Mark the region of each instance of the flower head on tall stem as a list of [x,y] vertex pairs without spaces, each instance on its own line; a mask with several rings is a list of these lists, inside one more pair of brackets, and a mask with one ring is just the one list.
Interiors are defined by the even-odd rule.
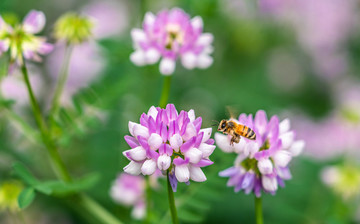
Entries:
[[213,35],[209,33],[203,33],[203,20],[198,16],[192,18],[181,9],[177,8],[169,10],[164,10],[155,15],[150,12],[146,13],[143,23],[143,29],[134,28],[131,32],[135,50],[130,56],[131,61],[136,65],[141,66],[156,63],[161,57],[160,68],[160,72],[164,75],[171,75],[175,69],[176,60],[180,58],[183,66],[188,69],[200,68],[204,69],[208,67],[212,64],[213,60],[210,55],[213,50],[212,44],[213,40]]
[[46,42],[46,38],[44,37],[34,36],[38,33],[44,28],[46,20],[44,13],[40,11],[31,10],[26,16],[21,24],[17,25],[14,28],[9,25],[0,17],[0,55],[10,49],[11,60],[17,62],[17,64],[21,66],[24,62],[23,63],[23,58],[30,60],[39,62],[43,59],[38,55],[45,55],[51,52],[53,48],[53,45]]
[[55,25],[55,32],[54,34],[57,39],[66,41],[69,44],[78,44],[83,42],[89,39],[92,35],[92,30],[94,25],[91,19],[88,17],[84,15],[78,15],[80,14],[70,12],[65,14],[58,19]]
[[131,136],[124,136],[131,149],[123,152],[123,155],[131,161],[124,169],[125,172],[134,175],[138,175],[141,173],[144,175],[152,175],[157,170],[161,170],[164,174],[169,170],[169,177],[174,193],[176,190],[178,181],[188,183],[190,179],[197,182],[202,182],[207,179],[201,168],[212,164],[209,158],[215,148],[213,139],[210,139],[212,128],[201,129],[202,119],[201,117],[196,118],[193,110],[178,112],[173,104],[168,104],[165,109],[152,106],[149,110],[147,114],[143,113],[140,118],[140,124],[129,121],[129,129]]
[[305,144],[302,140],[295,140],[295,132],[290,129],[290,122],[287,118],[280,123],[278,117],[274,116],[268,121],[265,111],[260,110],[256,114],[254,120],[252,114],[247,115],[242,113],[239,117],[238,122],[251,128],[256,134],[256,140],[250,140],[245,138],[241,138],[239,143],[235,143],[234,145],[230,145],[231,136],[227,136],[219,133],[215,133],[215,139],[219,148],[226,152],[234,152],[238,154],[233,166],[219,173],[220,176],[230,178],[227,185],[235,187],[235,192],[242,190],[247,194],[254,192],[257,197],[261,197],[261,191],[268,193],[275,194],[279,186],[284,186],[284,180],[289,180],[291,176],[288,165],[292,158],[300,154]]

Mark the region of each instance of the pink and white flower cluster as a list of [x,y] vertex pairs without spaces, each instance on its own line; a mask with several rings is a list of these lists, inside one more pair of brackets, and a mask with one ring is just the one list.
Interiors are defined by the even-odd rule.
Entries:
[[176,8],[169,10],[164,10],[155,15],[150,12],[146,13],[143,23],[143,29],[134,28],[131,32],[135,50],[130,56],[131,61],[136,65],[141,66],[155,63],[162,57],[160,64],[160,72],[164,75],[170,75],[174,72],[177,58],[180,58],[183,66],[188,69],[200,68],[204,69],[208,67],[212,64],[213,60],[210,55],[213,50],[212,44],[213,40],[213,35],[209,33],[203,33],[203,22],[201,17],[197,16],[191,19],[189,15],[185,13],[182,9]]
[[279,185],[284,187],[284,180],[292,179],[288,166],[293,157],[300,154],[305,144],[303,140],[295,140],[295,132],[290,129],[290,122],[287,118],[280,123],[278,117],[273,115],[268,122],[266,113],[261,110],[256,113],[254,120],[252,114],[247,115],[242,113],[239,117],[238,122],[251,128],[256,134],[256,140],[250,140],[243,137],[240,142],[230,146],[231,136],[227,136],[219,133],[215,133],[215,139],[219,148],[228,153],[233,152],[238,153],[233,166],[219,173],[221,177],[230,177],[227,186],[234,186],[236,192],[243,190],[247,194],[254,192],[257,197],[260,197],[262,190],[267,193],[275,194]]
[[110,190],[110,195],[114,201],[120,204],[127,206],[134,206],[132,212],[132,216],[137,219],[142,219],[145,215],[146,206],[144,192],[145,194],[145,179],[141,176],[135,176],[124,173],[121,173],[114,182]]
[[140,118],[140,124],[129,121],[129,129],[131,136],[125,136],[125,140],[132,149],[122,152],[131,162],[124,168],[124,172],[134,175],[138,175],[141,173],[144,175],[152,175],[157,170],[169,172],[169,177],[173,190],[176,192],[177,182],[184,182],[188,183],[190,179],[197,182],[202,182],[207,179],[201,168],[213,164],[209,157],[213,152],[215,148],[213,139],[210,139],[212,128],[201,129],[202,117],[195,118],[194,110],[178,112],[173,104],[168,104],[165,109],[152,106],[149,110],[147,114],[143,113]]
[[49,53],[53,50],[53,45],[46,42],[46,37],[40,37],[33,35],[40,32],[44,28],[46,20],[44,13],[40,11],[31,10],[24,19],[22,24],[20,24],[14,28],[9,25],[5,23],[5,22],[0,15],[0,55],[9,50],[10,50],[11,59],[17,62],[17,64],[22,65],[23,61],[23,57],[26,59],[39,62],[41,59],[39,55],[45,55]]

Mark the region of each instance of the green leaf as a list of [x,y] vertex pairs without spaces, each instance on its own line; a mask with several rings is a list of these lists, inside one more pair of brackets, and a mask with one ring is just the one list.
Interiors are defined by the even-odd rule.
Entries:
[[34,185],[33,187],[38,191],[42,193],[47,195],[51,195],[53,192],[53,190],[49,187],[41,183]]
[[91,174],[73,182],[68,183],[61,181],[53,180],[55,181],[48,181],[40,183],[36,185],[35,184],[35,189],[42,192],[43,193],[48,194],[52,194],[63,195],[83,191],[90,188],[96,184],[96,183],[99,179],[99,175],[97,174]]
[[35,197],[35,192],[33,188],[31,187],[24,189],[20,194],[18,198],[18,204],[21,209],[23,209],[30,205],[34,199]]
[[29,171],[23,164],[19,162],[15,162],[13,165],[13,167],[15,174],[19,176],[23,181],[32,186],[38,183],[38,181]]

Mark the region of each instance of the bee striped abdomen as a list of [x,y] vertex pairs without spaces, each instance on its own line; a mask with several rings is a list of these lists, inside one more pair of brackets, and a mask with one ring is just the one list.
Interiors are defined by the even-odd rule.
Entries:
[[256,139],[256,135],[254,131],[252,129],[248,128],[247,132],[245,137],[251,140],[255,140]]
[[254,131],[250,128],[244,125],[239,125],[238,132],[240,135],[245,137],[251,140],[255,140],[256,139],[256,135]]

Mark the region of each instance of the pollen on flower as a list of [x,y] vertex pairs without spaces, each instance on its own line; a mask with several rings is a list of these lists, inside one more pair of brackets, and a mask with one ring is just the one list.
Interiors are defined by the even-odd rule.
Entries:
[[239,117],[238,122],[251,128],[257,136],[256,140],[250,140],[245,138],[241,138],[239,143],[235,143],[234,145],[230,145],[231,137],[218,133],[215,134],[215,139],[219,148],[226,152],[234,152],[238,154],[233,166],[219,173],[221,177],[229,177],[228,186],[233,186],[236,192],[242,190],[247,194],[254,192],[257,197],[260,197],[262,191],[273,194],[275,193],[279,186],[284,186],[284,180],[291,179],[290,171],[288,166],[293,157],[300,154],[305,144],[300,140],[295,140],[295,135],[294,131],[290,130],[290,123],[288,119],[280,122],[277,116],[273,116],[268,122],[265,111],[258,111],[255,116],[242,114]]
[[125,136],[125,140],[132,149],[123,152],[123,155],[131,161],[124,169],[125,172],[134,175],[153,175],[158,169],[164,174],[169,173],[169,180],[174,192],[176,191],[177,182],[183,182],[187,183],[190,179],[197,182],[202,182],[207,179],[201,168],[213,164],[209,157],[213,152],[215,148],[214,141],[210,139],[212,128],[201,129],[202,119],[201,117],[196,118],[193,110],[178,112],[173,104],[168,104],[165,109],[152,106],[149,110],[147,114],[143,113],[140,118],[140,124],[129,121],[129,129],[131,136]]
[[130,56],[130,60],[136,65],[140,66],[157,63],[162,57],[160,64],[160,72],[164,75],[170,75],[174,72],[177,59],[180,58],[183,66],[188,69],[200,68],[204,69],[208,67],[212,64],[213,60],[210,55],[213,49],[211,45],[213,40],[213,35],[209,33],[203,33],[203,21],[199,16],[192,18],[182,10],[178,8],[168,10],[164,10],[155,15],[150,12],[146,13],[143,23],[143,29],[134,28],[131,32],[135,50]]

